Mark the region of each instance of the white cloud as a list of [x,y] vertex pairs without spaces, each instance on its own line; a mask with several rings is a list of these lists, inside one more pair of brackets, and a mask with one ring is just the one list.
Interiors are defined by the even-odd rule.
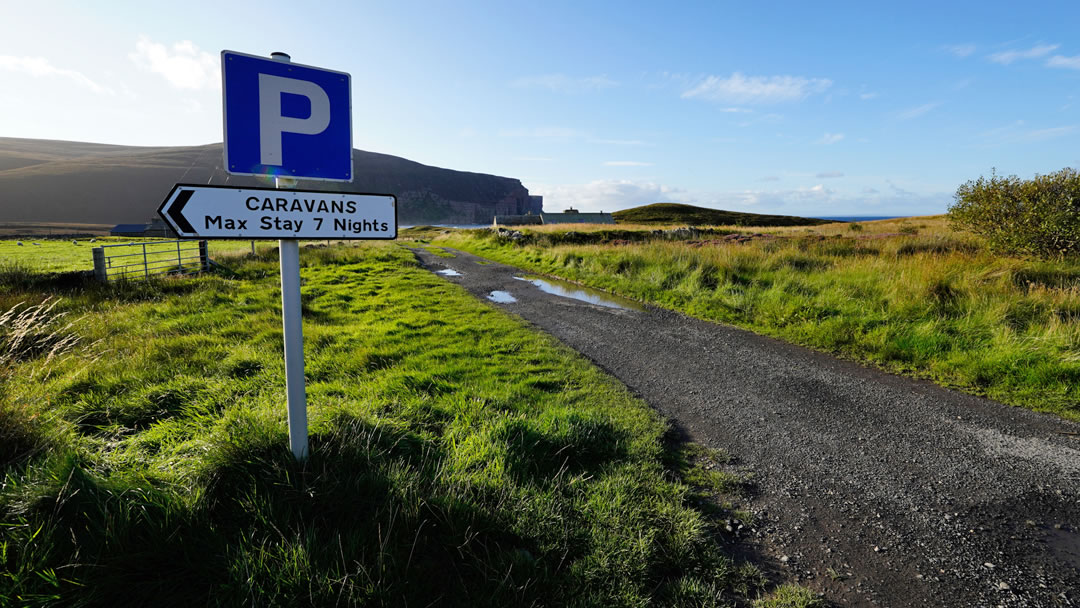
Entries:
[[735,123],[735,125],[741,128],[745,128],[760,124],[775,124],[781,122],[784,118],[783,114],[769,113],[767,114],[757,114],[749,119]]
[[140,68],[161,75],[173,86],[180,89],[198,90],[220,88],[219,56],[199,50],[191,41],[183,41],[176,43],[170,48],[152,41],[147,36],[140,36],[135,47],[135,51],[129,54],[129,58]]
[[1067,126],[1032,130],[1022,134],[1022,139],[1026,141],[1040,141],[1068,135],[1076,131],[1076,125],[1069,125]]
[[837,178],[844,177],[845,174],[842,172],[833,171],[829,172],[820,172],[816,174],[817,178],[825,179],[830,178]]
[[777,176],[763,176],[765,177],[761,177],[758,181],[765,182],[773,182],[780,181],[780,178]]
[[1047,67],[1063,68],[1080,70],[1080,55],[1069,57],[1060,55],[1056,55],[1049,58],[1046,63]]
[[991,61],[1004,65],[1008,65],[1018,60],[1025,59],[1034,59],[1042,57],[1057,49],[1060,45],[1054,44],[1052,45],[1038,45],[1026,50],[1014,50],[995,53],[988,56]]
[[195,114],[201,112],[204,106],[197,100],[188,98],[181,101],[183,108],[186,113]]
[[932,102],[908,109],[901,112],[896,116],[901,120],[910,120],[924,115],[942,104],[939,102]]
[[525,77],[519,78],[511,82],[511,86],[518,88],[542,88],[558,92],[576,92],[590,90],[600,90],[618,86],[618,82],[611,79],[604,75],[574,78],[560,73]]
[[634,167],[652,166],[654,164],[649,162],[631,161],[606,161],[602,164],[605,166]]
[[976,80],[970,76],[969,78],[962,79],[954,83],[951,87],[955,90],[961,90],[967,88]]
[[[545,196],[545,208],[552,211],[572,206],[583,211],[612,211],[659,202],[678,202],[719,209],[800,215],[805,216],[827,212],[833,215],[929,214],[944,212],[952,194],[942,192],[914,193],[903,189],[888,181],[891,193],[883,194],[872,188],[866,188],[860,193],[841,193],[819,184],[807,187],[779,190],[747,190],[713,192],[691,191],[652,182],[623,180],[603,180],[582,184],[548,185],[529,184],[530,190]],[[774,181],[770,175],[765,181]]]
[[641,146],[648,145],[646,141],[640,140],[607,139],[590,139],[588,143],[627,146]]
[[726,113],[749,113],[753,112],[753,110],[737,107],[726,107],[720,109],[721,112]]
[[550,162],[554,160],[553,158],[545,157],[518,157],[514,159],[518,161],[535,162]]
[[969,56],[975,52],[976,48],[975,44],[959,44],[955,45],[946,45],[941,48],[957,57],[962,58]]
[[542,185],[530,186],[530,191],[543,195],[546,209],[563,209],[570,207],[589,212],[614,211],[651,203],[672,201],[683,190],[655,183],[625,180],[598,180],[583,184]]
[[112,95],[116,93],[111,89],[98,84],[80,72],[73,70],[56,67],[49,60],[42,57],[20,57],[5,55],[0,55],[0,70],[17,72],[36,77],[58,77],[65,78],[96,93]]
[[516,137],[555,140],[562,140],[579,139],[591,144],[622,146],[652,146],[649,142],[638,139],[617,139],[597,138],[587,131],[569,127],[553,126],[514,128],[502,129],[497,132],[500,137]]
[[531,128],[503,129],[498,134],[503,137],[523,137],[553,139],[567,139],[582,136],[581,132],[575,129],[566,127],[535,127]]
[[819,184],[809,187],[784,190],[749,190],[708,194],[694,197],[689,195],[682,196],[680,200],[708,207],[739,211],[746,210],[763,213],[774,213],[805,216],[827,213],[831,215],[921,215],[944,212],[952,194],[933,192],[918,194],[901,189],[890,183],[893,192],[884,195],[871,188],[865,188],[860,194],[838,192]]
[[878,97],[880,93],[874,92],[868,92],[866,93],[861,93],[859,96],[860,99],[865,100],[870,100]]
[[845,138],[844,134],[840,133],[830,133],[826,132],[823,137],[815,142],[824,145],[829,145],[837,143]]
[[914,192],[908,191],[897,185],[893,181],[886,179],[886,183],[893,192],[897,197],[905,198],[917,196]]
[[1019,120],[1010,124],[985,131],[981,134],[988,145],[994,146],[998,145],[1022,143],[1042,141],[1072,134],[1077,131],[1077,125],[1067,125],[1055,127],[1036,129],[1027,128],[1025,121]]
[[832,81],[828,79],[809,78],[789,76],[745,76],[739,72],[735,72],[729,77],[707,76],[682,94],[682,98],[699,98],[711,101],[731,103],[757,103],[762,104],[799,101],[811,95],[822,92],[832,86]]
[[[825,188],[822,183],[814,186],[785,190],[747,190],[706,194],[697,198],[703,206],[733,210],[745,210],[749,206],[756,212],[768,212],[779,211],[786,207],[808,205],[805,209],[820,208],[835,194],[833,190]],[[798,209],[783,211],[787,213],[799,213]]]

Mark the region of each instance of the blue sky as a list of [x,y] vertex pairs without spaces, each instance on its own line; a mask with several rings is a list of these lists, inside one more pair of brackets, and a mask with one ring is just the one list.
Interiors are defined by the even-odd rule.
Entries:
[[959,184],[991,171],[1028,177],[1080,165],[1080,2],[710,3],[604,2],[187,2],[0,2],[0,135],[140,145],[186,145],[221,141],[220,50],[257,54],[286,50],[296,62],[349,72],[353,78],[354,146],[444,167],[516,177],[545,199],[545,209],[613,210],[662,200],[744,211],[806,215],[906,215],[944,212]]

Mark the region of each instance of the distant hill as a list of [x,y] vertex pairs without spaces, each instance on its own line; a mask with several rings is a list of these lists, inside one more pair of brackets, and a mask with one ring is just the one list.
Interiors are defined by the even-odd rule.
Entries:
[[650,224],[675,224],[700,226],[715,225],[773,226],[812,226],[835,223],[828,220],[779,215],[771,215],[725,211],[675,203],[656,203],[615,212],[613,214],[617,223]]
[[[231,176],[222,170],[222,144],[174,147],[140,147],[46,140],[0,138],[0,222],[137,223],[149,219],[175,183],[257,186],[273,185],[271,178]],[[431,167],[399,157],[353,149],[354,181],[350,183],[300,181],[295,188],[394,194],[398,196],[400,223],[490,223],[496,214],[541,213],[541,203],[517,179]]]

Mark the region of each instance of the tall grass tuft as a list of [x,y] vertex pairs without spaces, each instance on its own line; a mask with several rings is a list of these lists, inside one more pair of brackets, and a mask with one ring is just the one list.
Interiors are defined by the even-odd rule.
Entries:
[[6,260],[0,263],[0,289],[9,290],[20,287],[26,286],[32,282],[36,273],[32,267],[25,263],[15,260]]
[[64,323],[67,313],[56,311],[56,307],[60,304],[60,300],[50,296],[40,303],[28,305],[24,303],[17,304],[6,311],[0,314],[0,380],[11,374],[15,363],[43,356],[45,364],[73,349],[79,343],[79,336],[72,331],[73,322]]

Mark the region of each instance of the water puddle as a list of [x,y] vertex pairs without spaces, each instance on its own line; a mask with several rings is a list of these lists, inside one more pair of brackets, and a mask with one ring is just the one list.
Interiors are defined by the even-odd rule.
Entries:
[[492,301],[498,303],[514,303],[518,301],[509,292],[501,291],[493,291],[488,294],[487,298]]
[[435,272],[437,274],[445,276],[462,276],[462,273],[450,268],[446,268]]
[[542,278],[530,275],[523,277],[514,276],[515,279],[531,283],[546,293],[570,298],[600,306],[619,309],[643,311],[645,309],[641,305],[633,301],[590,288],[584,287],[568,282],[550,278]]
[[1074,529],[1068,529],[1064,528],[1050,530],[1046,542],[1055,555],[1064,561],[1072,564],[1075,568],[1080,568],[1080,537]]

